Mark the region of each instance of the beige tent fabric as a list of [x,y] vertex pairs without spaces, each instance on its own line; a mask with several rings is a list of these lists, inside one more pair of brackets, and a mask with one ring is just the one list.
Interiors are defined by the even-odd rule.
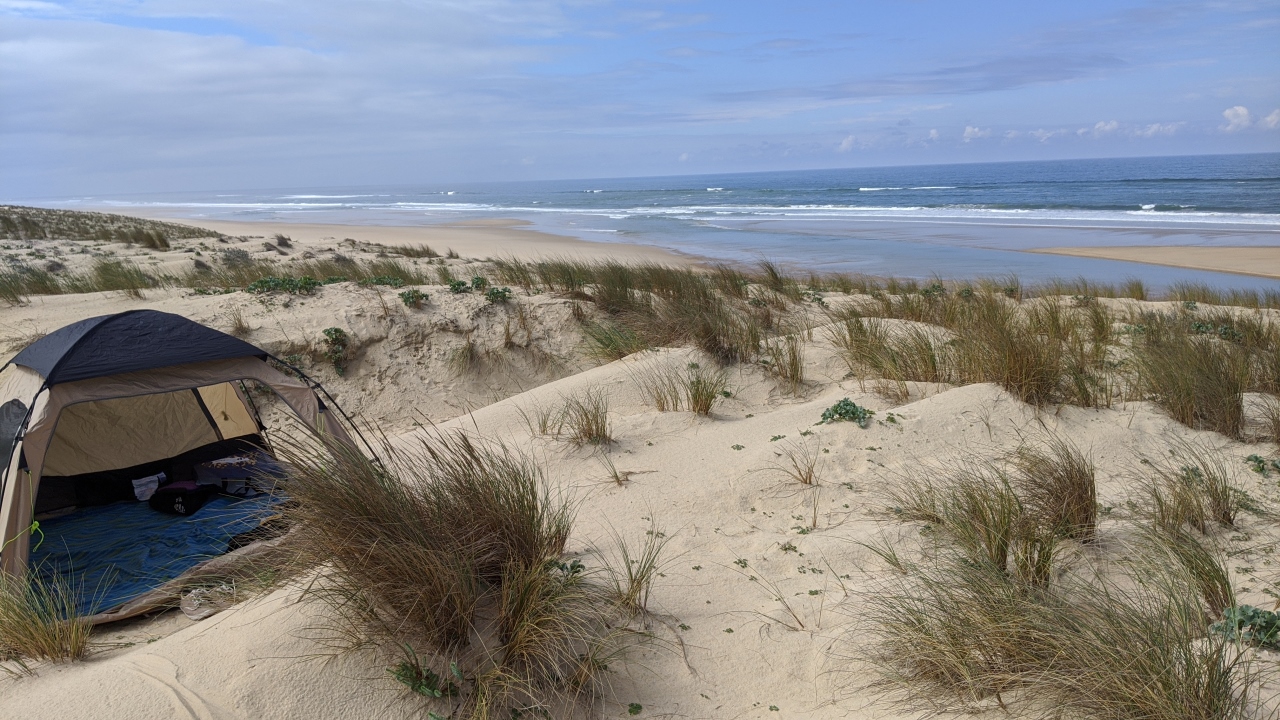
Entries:
[[205,362],[91,379],[54,386],[50,389],[48,402],[39,415],[33,414],[25,436],[26,456],[32,474],[38,478],[44,475],[46,453],[63,409],[76,404],[116,398],[126,398],[209,386],[237,380],[257,380],[272,388],[299,417],[312,427],[317,427],[319,415],[318,402],[313,392],[301,381],[283,374],[255,357]]
[[222,439],[240,437],[257,433],[259,428],[248,408],[248,403],[234,383],[222,383],[217,385],[198,388],[200,395],[216,424]]
[[18,442],[15,446],[9,465],[6,470],[3,495],[0,499],[0,571],[15,575],[23,572],[30,545],[30,533],[26,532],[31,522],[30,511],[35,501],[34,484],[29,473],[19,469],[20,459],[22,452],[22,443]]
[[0,372],[0,405],[14,398],[29,406],[32,399],[43,383],[43,377],[35,371],[22,366],[10,365]]
[[[255,434],[259,428],[231,382],[197,389],[209,413],[205,414],[192,390],[187,389],[164,393],[81,403],[64,408],[47,451],[42,476],[63,476],[123,468],[172,457],[219,440]],[[209,418],[214,420],[217,430],[210,426]]]
[[118,469],[172,457],[220,440],[191,389],[174,392],[103,400],[70,405],[62,410],[54,435],[46,452],[42,476],[64,476]]
[[[22,531],[29,527],[31,519],[21,508],[30,508],[34,501],[34,490],[30,475],[17,469],[24,445],[19,441],[13,449],[8,465],[0,476],[0,487],[3,491],[0,495],[0,572],[16,573],[22,569],[29,550],[30,534]],[[11,365],[0,371],[0,404],[15,398],[29,407],[43,383],[43,377],[38,373],[26,367]],[[20,528],[19,533],[9,532],[10,527]],[[41,393],[40,400],[46,397],[48,393]],[[6,458],[0,457],[1,464]]]
[[[28,554],[28,532],[35,495],[45,468],[46,458],[57,435],[60,421],[66,410],[83,403],[97,404],[119,398],[136,398],[185,390],[190,394],[190,389],[212,387],[240,380],[256,380],[272,388],[307,425],[339,442],[354,446],[341,424],[326,418],[313,391],[302,381],[283,374],[258,358],[237,358],[148,370],[57,385],[40,395],[35,403],[23,442],[29,472],[20,473],[14,463],[7,471],[5,492],[0,507],[0,568],[19,573],[25,566]],[[227,427],[240,427],[246,420],[228,413]],[[222,408],[232,404],[232,398],[229,394]],[[119,467],[128,467],[137,461]]]

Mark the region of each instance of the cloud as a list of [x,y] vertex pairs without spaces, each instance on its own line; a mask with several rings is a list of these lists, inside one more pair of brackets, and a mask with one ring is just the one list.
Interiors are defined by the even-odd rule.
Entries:
[[1262,120],[1258,123],[1268,129],[1275,129],[1280,126],[1280,109],[1275,109]]
[[1125,63],[1113,54],[1096,54],[1054,53],[1034,55],[1009,55],[974,63],[946,66],[925,72],[894,74],[810,87],[785,87],[718,93],[712,97],[721,101],[736,102],[757,100],[812,99],[834,100],[923,95],[965,95],[1009,90],[1032,85],[1069,81],[1092,76],[1123,67]]
[[1151,124],[1131,130],[1130,134],[1135,137],[1146,138],[1150,138],[1160,136],[1170,136],[1174,135],[1183,123],[1178,122],[1174,123],[1155,123]]
[[[1248,149],[1280,120],[1243,89],[1224,63],[1186,82],[1202,99],[1148,98],[1142,88],[1161,87],[1179,60],[1224,58],[1219,17],[1247,11],[1186,9],[1211,0],[1157,8],[1182,20],[1142,18],[1095,9],[1040,14],[994,41],[958,16],[889,11],[884,25],[832,15],[801,21],[782,12],[742,12],[731,4],[662,0],[381,0],[354,5],[333,0],[0,0],[0,69],[0,168],[0,192],[16,197],[176,188],[197,189],[508,178],[611,176],[675,171],[785,169],[776,159],[790,153],[795,166],[861,158],[878,162],[1007,159],[1035,155],[1049,137],[1064,156],[1096,134],[1106,143],[1179,134],[1177,150]],[[1221,102],[1250,102],[1260,109],[1240,133],[1219,134]],[[1074,143],[1063,142],[1083,124],[1061,122],[1068,116],[1142,118],[1143,124],[1099,119]],[[1067,15],[1098,19],[1107,21],[1054,35]],[[1202,119],[1195,126],[1160,122],[1172,112]],[[1088,79],[1089,96],[1055,88]]]
[[1227,109],[1222,112],[1223,117],[1227,120],[1227,124],[1222,126],[1221,129],[1228,133],[1235,132],[1245,129],[1251,126],[1253,122],[1250,112],[1245,106],[1238,105]]
[[1038,129],[1027,134],[1042,143],[1048,142],[1051,138],[1070,134],[1070,130],[1064,129],[1047,130],[1045,129]]

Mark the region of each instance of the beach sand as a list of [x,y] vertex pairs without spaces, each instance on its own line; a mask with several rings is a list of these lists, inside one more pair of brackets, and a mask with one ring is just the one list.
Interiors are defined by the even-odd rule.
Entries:
[[[142,300],[114,292],[32,297],[27,305],[0,309],[0,357],[8,356],[42,334],[84,317],[145,307],[174,312],[227,331],[237,315],[248,325],[247,340],[280,354],[320,340],[325,327],[340,326],[349,332],[357,354],[342,377],[320,359],[306,365],[347,410],[405,440],[419,436],[426,421],[502,441],[540,459],[553,486],[579,502],[570,550],[609,546],[612,531],[638,543],[651,530],[671,538],[651,601],[657,638],[611,678],[612,689],[599,711],[602,717],[629,717],[629,704],[641,705],[640,717],[896,719],[919,716],[867,690],[878,677],[864,658],[868,627],[863,602],[897,575],[862,543],[919,543],[922,530],[886,512],[886,492],[911,473],[997,459],[1051,431],[1087,451],[1098,469],[1098,502],[1121,509],[1133,497],[1140,456],[1165,457],[1173,443],[1189,440],[1213,445],[1254,499],[1275,503],[1275,482],[1249,472],[1240,459],[1254,452],[1273,458],[1276,446],[1242,443],[1180,425],[1147,401],[1107,408],[1032,408],[991,383],[962,386],[911,384],[909,398],[896,406],[850,375],[821,325],[802,335],[807,382],[792,395],[756,363],[733,367],[728,378],[730,391],[709,416],[657,411],[645,401],[635,378],[647,366],[713,362],[691,349],[657,349],[603,365],[589,357],[574,315],[574,299],[543,292],[497,306],[474,294],[453,295],[441,284],[423,286],[431,300],[420,310],[403,306],[392,289],[345,282],[323,287],[313,296],[202,295],[183,289],[147,290]],[[29,675],[0,675],[0,718],[52,717],[76,720],[424,718],[423,705],[387,674],[387,657],[358,652],[331,659],[314,637],[325,610],[293,587],[276,590],[197,623],[177,614],[98,631],[99,645],[87,660],[66,665],[37,664]],[[366,259],[375,255],[360,243],[425,242],[468,255],[551,255],[683,261],[657,250],[556,238],[501,224],[392,228],[213,223],[212,229],[262,238],[281,231],[295,239],[290,253],[338,251]],[[626,482],[615,482],[598,449],[535,435],[523,415],[590,391],[607,393],[613,437],[607,457]],[[1274,522],[1250,513],[1221,538],[1240,602],[1272,607],[1263,590],[1280,579],[1260,551],[1278,540]],[[851,422],[815,426],[825,408],[846,397],[878,413],[866,430]],[[816,452],[820,481],[811,487],[792,482],[780,468],[787,452]],[[177,250],[136,255],[140,262],[192,263]],[[462,371],[450,360],[469,345],[481,361]],[[1168,308],[1168,303],[1102,300],[1116,308]],[[994,710],[993,718],[1030,718],[1034,709]],[[463,259],[449,261],[459,275],[485,266]],[[274,256],[255,237],[232,245]],[[1122,532],[1116,518],[1103,518],[1100,533]],[[850,298],[828,292],[832,307]]]
[[1027,252],[1116,260],[1183,268],[1214,271],[1270,278],[1280,278],[1280,246],[1258,247],[1157,246],[1112,246],[1108,247],[1056,247],[1031,250]]
[[648,245],[590,241],[528,229],[529,221],[501,218],[468,220],[450,223],[415,226],[344,225],[261,221],[239,222],[170,217],[160,213],[147,213],[140,216],[203,227],[229,235],[270,238],[277,233],[285,234],[303,246],[334,244],[347,238],[386,245],[427,245],[443,254],[450,249],[465,257],[482,258],[518,257],[523,259],[569,256],[587,260],[651,261],[683,264],[691,261],[691,256]]

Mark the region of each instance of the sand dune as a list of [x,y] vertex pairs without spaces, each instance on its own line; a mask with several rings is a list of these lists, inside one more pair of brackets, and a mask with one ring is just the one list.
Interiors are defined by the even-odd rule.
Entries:
[[[249,340],[281,355],[296,353],[349,410],[404,443],[421,441],[429,423],[502,441],[541,460],[552,483],[579,502],[571,549],[590,565],[592,548],[607,547],[612,530],[630,538],[661,531],[671,538],[651,602],[656,638],[615,676],[602,715],[622,718],[635,702],[642,717],[733,718],[897,718],[917,715],[867,690],[876,675],[864,659],[865,601],[896,573],[862,545],[883,538],[908,545],[920,539],[921,527],[897,521],[886,507],[886,492],[909,474],[1001,457],[1053,434],[1069,438],[1097,463],[1102,535],[1122,541],[1121,517],[1146,471],[1141,458],[1165,458],[1174,443],[1191,440],[1214,448],[1249,494],[1263,504],[1276,501],[1275,481],[1249,472],[1242,458],[1253,453],[1274,456],[1275,446],[1242,443],[1180,425],[1148,402],[1128,402],[1104,409],[1028,406],[992,383],[962,386],[911,384],[908,400],[895,406],[849,375],[821,327],[804,334],[806,384],[790,394],[758,364],[734,366],[728,392],[707,418],[684,412],[659,412],[647,403],[635,378],[647,368],[713,362],[691,349],[656,349],[600,366],[585,353],[570,297],[521,294],[513,303],[494,306],[475,294],[451,295],[443,285],[422,286],[431,298],[420,310],[403,306],[392,289],[342,282],[308,296],[203,295],[180,289],[147,290],[141,300],[116,293],[40,296],[0,314],[0,346],[14,352],[33,338],[84,317],[145,306],[175,312],[228,331],[240,316]],[[174,613],[100,631],[98,650],[82,663],[37,666],[31,675],[0,676],[0,717],[266,719],[420,717],[424,707],[386,673],[387,658],[363,652],[330,659],[314,637],[325,610],[289,586],[194,623]],[[1245,514],[1222,540],[1240,602],[1272,607],[1268,591],[1279,579],[1268,554],[1280,536],[1264,516]],[[525,417],[590,391],[606,394],[614,442],[606,448],[582,447],[534,432]],[[361,229],[360,240],[393,243],[424,241],[485,254],[507,248],[506,228],[481,225],[440,241],[402,229]],[[344,252],[374,258],[377,248],[341,243],[333,227],[289,226],[296,254]],[[305,350],[330,325],[346,328],[358,349],[343,376]],[[824,410],[844,397],[877,412],[867,428],[848,422],[816,425]],[[782,470],[789,452],[817,457],[818,483],[798,485]],[[191,263],[192,258],[120,248],[157,263]],[[450,261],[459,274],[484,267],[461,258]],[[461,368],[455,359],[470,344],[475,362]],[[608,258],[617,249],[566,246]],[[541,237],[535,255],[562,247]],[[1016,706],[1007,717],[1032,717]]]
[[[914,387],[912,401],[894,408],[850,379],[819,331],[807,345],[808,384],[798,396],[787,395],[758,367],[733,370],[731,392],[708,419],[685,412],[660,413],[645,404],[634,379],[639,367],[707,360],[689,349],[645,352],[525,390],[442,423],[526,449],[544,461],[552,481],[581,501],[572,551],[607,543],[609,528],[633,537],[655,528],[672,537],[653,601],[664,629],[683,644],[653,643],[617,678],[605,716],[625,715],[628,703],[640,703],[646,716],[708,718],[893,718],[913,715],[872,701],[861,689],[873,676],[868,666],[846,658],[857,646],[860,598],[891,572],[857,543],[916,532],[884,514],[883,491],[905,473],[974,458],[994,458],[1048,432],[1061,433],[1089,452],[1099,467],[1101,505],[1120,508],[1131,495],[1139,455],[1161,457],[1174,439],[1198,438],[1220,446],[1234,462],[1256,450],[1178,425],[1144,402],[1114,408],[1037,411],[992,385]],[[406,717],[414,706],[372,656],[358,654],[326,662],[313,656],[323,649],[307,637],[321,608],[284,588],[199,623],[171,620],[158,640],[100,652],[83,663],[39,668],[34,676],[0,680],[0,716],[25,717],[36,713],[63,718],[281,718]],[[614,438],[607,457],[630,480],[616,484],[598,452],[533,434],[521,413],[593,389],[608,393]],[[382,319],[369,292],[331,286],[317,300],[267,312],[288,315],[291,328],[317,326],[337,310],[358,329],[403,323],[428,328],[460,309],[449,303],[422,313]],[[396,378],[403,346],[386,340],[369,344],[341,399],[379,418],[390,413],[384,384],[355,378]],[[812,488],[795,484],[776,468],[786,449],[807,446],[821,451],[821,482]],[[147,302],[213,322],[241,297],[157,297]],[[128,301],[104,297],[49,298],[38,310],[52,324]],[[845,396],[877,411],[866,430],[852,423],[815,426],[824,409]],[[405,415],[449,386],[426,384],[400,380],[395,401]],[[1275,533],[1268,524],[1248,516],[1233,547],[1255,546]],[[1242,602],[1268,603],[1261,584],[1242,576]],[[520,298],[544,316],[557,312],[552,298]],[[1259,476],[1241,476],[1259,498],[1274,494]],[[146,624],[118,631],[126,638],[146,637]],[[16,325],[10,313],[35,313],[30,307],[6,312],[6,330]],[[410,442],[424,430],[400,436]]]

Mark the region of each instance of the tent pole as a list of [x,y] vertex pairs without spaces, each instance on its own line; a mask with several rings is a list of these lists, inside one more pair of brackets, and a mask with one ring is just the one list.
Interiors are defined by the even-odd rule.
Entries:
[[305,381],[313,392],[318,391],[323,394],[331,406],[337,410],[341,417],[356,434],[369,452],[372,458],[380,466],[384,465],[371,444],[365,437],[358,426],[323,386],[300,369],[270,353],[266,353],[268,357],[294,373],[301,379]]

